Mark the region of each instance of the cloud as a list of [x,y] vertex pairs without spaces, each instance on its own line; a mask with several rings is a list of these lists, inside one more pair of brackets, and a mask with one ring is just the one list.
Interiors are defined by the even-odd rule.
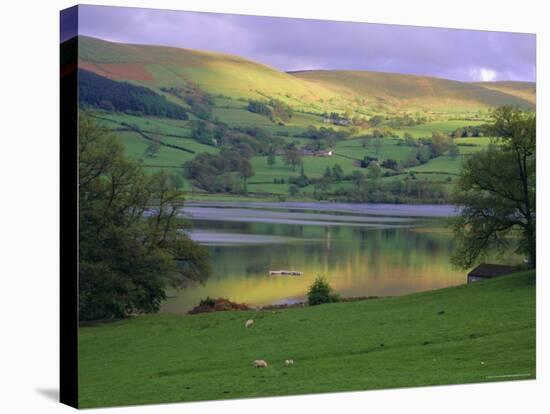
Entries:
[[328,69],[369,70],[429,75],[459,80],[512,80],[535,81],[535,34],[526,34],[360,23],[190,12],[99,6],[79,6],[79,33],[120,42],[164,45],[209,50],[239,55],[283,70]]
[[480,77],[482,81],[486,82],[495,80],[497,75],[496,71],[489,69],[485,68],[481,68],[480,71]]

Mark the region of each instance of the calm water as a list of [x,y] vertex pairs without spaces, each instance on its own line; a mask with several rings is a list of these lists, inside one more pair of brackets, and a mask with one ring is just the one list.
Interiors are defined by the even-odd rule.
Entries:
[[[170,298],[163,305],[162,312],[181,313],[190,309],[205,297],[225,297],[234,301],[257,305],[303,301],[308,287],[318,274],[325,276],[340,296],[378,296],[397,295],[466,283],[465,271],[454,269],[449,260],[453,247],[453,241],[449,231],[445,228],[445,217],[456,214],[452,206],[414,206],[302,203],[210,203],[190,203],[183,212],[193,223],[191,237],[210,249],[213,274],[203,285],[193,284],[183,290],[169,292]],[[268,275],[269,270],[301,270],[305,275],[297,277]]]

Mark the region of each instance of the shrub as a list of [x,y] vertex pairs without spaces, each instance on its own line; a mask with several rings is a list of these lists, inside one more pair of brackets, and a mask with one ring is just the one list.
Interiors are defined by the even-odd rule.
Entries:
[[241,310],[250,310],[249,306],[243,303],[238,303],[230,301],[229,299],[221,298],[214,299],[214,298],[207,297],[207,298],[200,301],[199,305],[194,307],[193,309],[188,312],[188,314],[194,314],[210,312],[226,311]]
[[289,177],[287,180],[288,183],[291,184],[298,186],[300,188],[306,187],[306,186],[310,185],[310,181],[307,176],[303,175],[299,175],[301,176],[293,177]]
[[249,100],[249,103],[247,107],[247,110],[251,112],[270,117],[272,116],[272,111],[270,107],[264,102],[256,100]]
[[298,186],[294,184],[291,184],[288,189],[289,195],[294,196],[296,196],[298,194],[300,190]]
[[310,287],[308,293],[308,302],[311,306],[320,304],[327,303],[337,302],[339,299],[338,295],[334,293],[331,287],[326,279],[322,276],[318,276]]
[[200,302],[199,306],[203,306],[214,307],[215,303],[215,299],[211,298],[208,296],[207,295],[206,299],[200,300]]
[[396,170],[398,169],[398,163],[396,160],[388,158],[382,162],[381,166],[387,168],[387,169]]

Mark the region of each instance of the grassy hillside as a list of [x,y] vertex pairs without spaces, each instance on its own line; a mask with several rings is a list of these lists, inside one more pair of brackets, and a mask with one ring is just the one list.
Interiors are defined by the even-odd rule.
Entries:
[[516,96],[529,102],[534,106],[536,102],[536,83],[531,82],[498,81],[500,82],[479,82],[474,84],[492,90],[503,92],[510,95]]
[[156,87],[180,85],[188,81],[198,83],[206,92],[225,95],[235,98],[262,98],[266,96],[283,98],[296,104],[307,103],[313,104],[320,99],[338,98],[333,92],[270,67],[237,56],[211,52],[160,46],[129,45],[113,43],[97,39],[81,36],[79,40],[79,56],[81,68],[118,80],[130,80]]
[[[321,86],[338,91],[351,99],[358,96],[378,102],[380,106],[389,105],[396,108],[421,109],[435,108],[439,110],[443,109],[460,111],[477,107],[481,108],[508,104],[530,107],[532,103],[517,95],[508,93],[505,88],[490,88],[475,84],[425,76],[363,71],[306,71],[294,72],[293,75],[301,79],[307,80]],[[507,90],[515,90],[511,85]]]
[[[118,322],[81,327],[79,338],[79,388],[82,407],[169,402],[326,392],[535,378],[535,272],[526,272],[489,281],[406,296],[275,311],[225,312],[195,315],[151,315]],[[270,365],[265,369],[254,369],[251,363],[256,359],[265,359]],[[294,359],[295,366],[286,369],[283,363],[288,358]],[[251,317],[255,324],[246,330],[243,323]]]
[[429,110],[455,112],[470,111],[505,104],[511,104],[532,107],[533,101],[515,92],[516,88],[511,85],[490,88],[473,83],[460,82],[430,77],[361,71],[310,71],[286,73],[265,65],[233,55],[195,50],[161,46],[135,45],[114,43],[88,37],[79,36],[79,58],[81,68],[117,80],[128,80],[154,87],[178,86],[192,80],[207,92],[237,99],[277,98],[290,104],[296,109],[321,113],[327,111],[349,111],[365,115],[378,112]]

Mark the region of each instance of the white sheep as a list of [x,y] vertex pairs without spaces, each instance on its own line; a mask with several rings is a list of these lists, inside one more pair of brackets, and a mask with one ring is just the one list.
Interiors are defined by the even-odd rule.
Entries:
[[250,319],[246,321],[245,326],[247,328],[251,326],[254,322],[254,320]]
[[267,368],[268,365],[266,361],[264,360],[255,360],[254,363],[254,367],[257,368]]
[[289,359],[285,360],[285,366],[289,367],[290,366],[294,364],[294,361],[292,359]]

